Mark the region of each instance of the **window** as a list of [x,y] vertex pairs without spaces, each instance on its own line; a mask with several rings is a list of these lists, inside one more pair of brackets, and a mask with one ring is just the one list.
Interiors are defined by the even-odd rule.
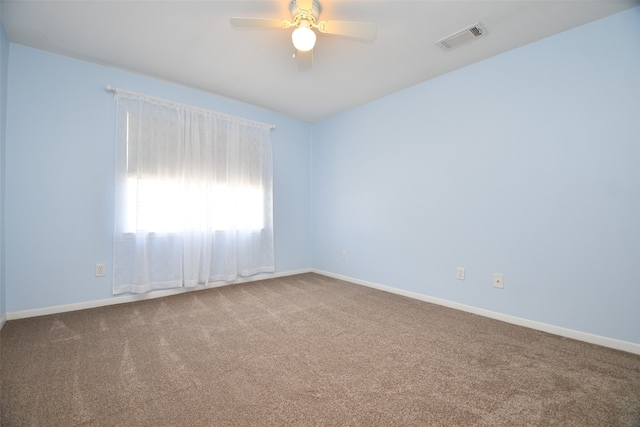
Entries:
[[[207,230],[260,229],[264,228],[264,188],[259,180],[234,185],[229,179],[218,179],[229,167],[229,160],[224,150],[225,144],[218,144],[217,155],[223,160],[217,164],[207,164],[209,174],[205,173],[194,176],[193,171],[186,172],[179,164],[179,147],[170,139],[156,137],[148,143],[156,147],[147,147],[140,140],[145,138],[140,134],[142,125],[138,116],[127,111],[126,116],[126,164],[127,170],[126,193],[126,212],[125,233],[141,232],[160,233],[180,232],[186,230]],[[153,127],[157,129],[167,125],[177,129],[180,124],[166,117],[167,123],[151,120]],[[221,141],[226,141],[227,133],[221,130],[217,136]],[[259,140],[251,140],[244,143],[261,145]],[[163,156],[169,162],[161,166]]]
[[273,256],[272,173],[270,126],[185,105],[118,90],[116,94],[117,103],[115,232],[114,237],[114,293],[144,292],[154,289],[205,284],[275,270]]
[[186,186],[181,184],[179,180],[148,179],[141,182],[134,178],[129,178],[126,184],[127,200],[125,232],[132,235],[137,231],[156,233],[173,233],[185,230],[193,231],[198,230],[205,231],[209,228],[214,231],[239,229],[244,230],[259,230],[264,228],[264,217],[263,213],[264,197],[262,189],[249,187],[235,189],[224,185],[208,185],[204,182],[199,182]]

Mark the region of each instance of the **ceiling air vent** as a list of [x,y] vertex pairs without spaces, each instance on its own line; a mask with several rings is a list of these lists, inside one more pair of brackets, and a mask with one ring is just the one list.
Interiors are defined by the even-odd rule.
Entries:
[[461,30],[442,39],[437,41],[436,44],[442,48],[443,50],[448,51],[454,48],[467,43],[480,37],[486,35],[486,30],[480,23],[476,23],[476,24]]

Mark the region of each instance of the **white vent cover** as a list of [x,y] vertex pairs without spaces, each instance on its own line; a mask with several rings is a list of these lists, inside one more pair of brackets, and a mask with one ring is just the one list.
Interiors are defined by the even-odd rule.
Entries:
[[461,30],[442,39],[437,41],[436,44],[446,51],[448,51],[485,35],[486,35],[486,29],[479,23],[476,24]]

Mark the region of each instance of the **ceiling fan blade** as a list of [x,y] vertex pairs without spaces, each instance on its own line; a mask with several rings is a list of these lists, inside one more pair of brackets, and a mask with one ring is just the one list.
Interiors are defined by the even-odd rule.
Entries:
[[318,30],[323,33],[332,34],[363,39],[370,40],[374,40],[376,37],[378,28],[376,24],[363,22],[337,21],[320,21],[317,25]]
[[230,19],[231,25],[237,28],[288,28],[292,25],[289,21],[285,20],[278,19],[260,18],[252,18],[236,17]]
[[296,51],[297,63],[299,69],[311,69],[313,66],[313,49],[307,51]]

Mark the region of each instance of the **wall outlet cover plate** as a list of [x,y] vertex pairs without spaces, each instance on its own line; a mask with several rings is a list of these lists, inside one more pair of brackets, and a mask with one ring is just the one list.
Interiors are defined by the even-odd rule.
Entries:
[[493,276],[493,287],[498,288],[504,288],[504,275],[495,273]]

